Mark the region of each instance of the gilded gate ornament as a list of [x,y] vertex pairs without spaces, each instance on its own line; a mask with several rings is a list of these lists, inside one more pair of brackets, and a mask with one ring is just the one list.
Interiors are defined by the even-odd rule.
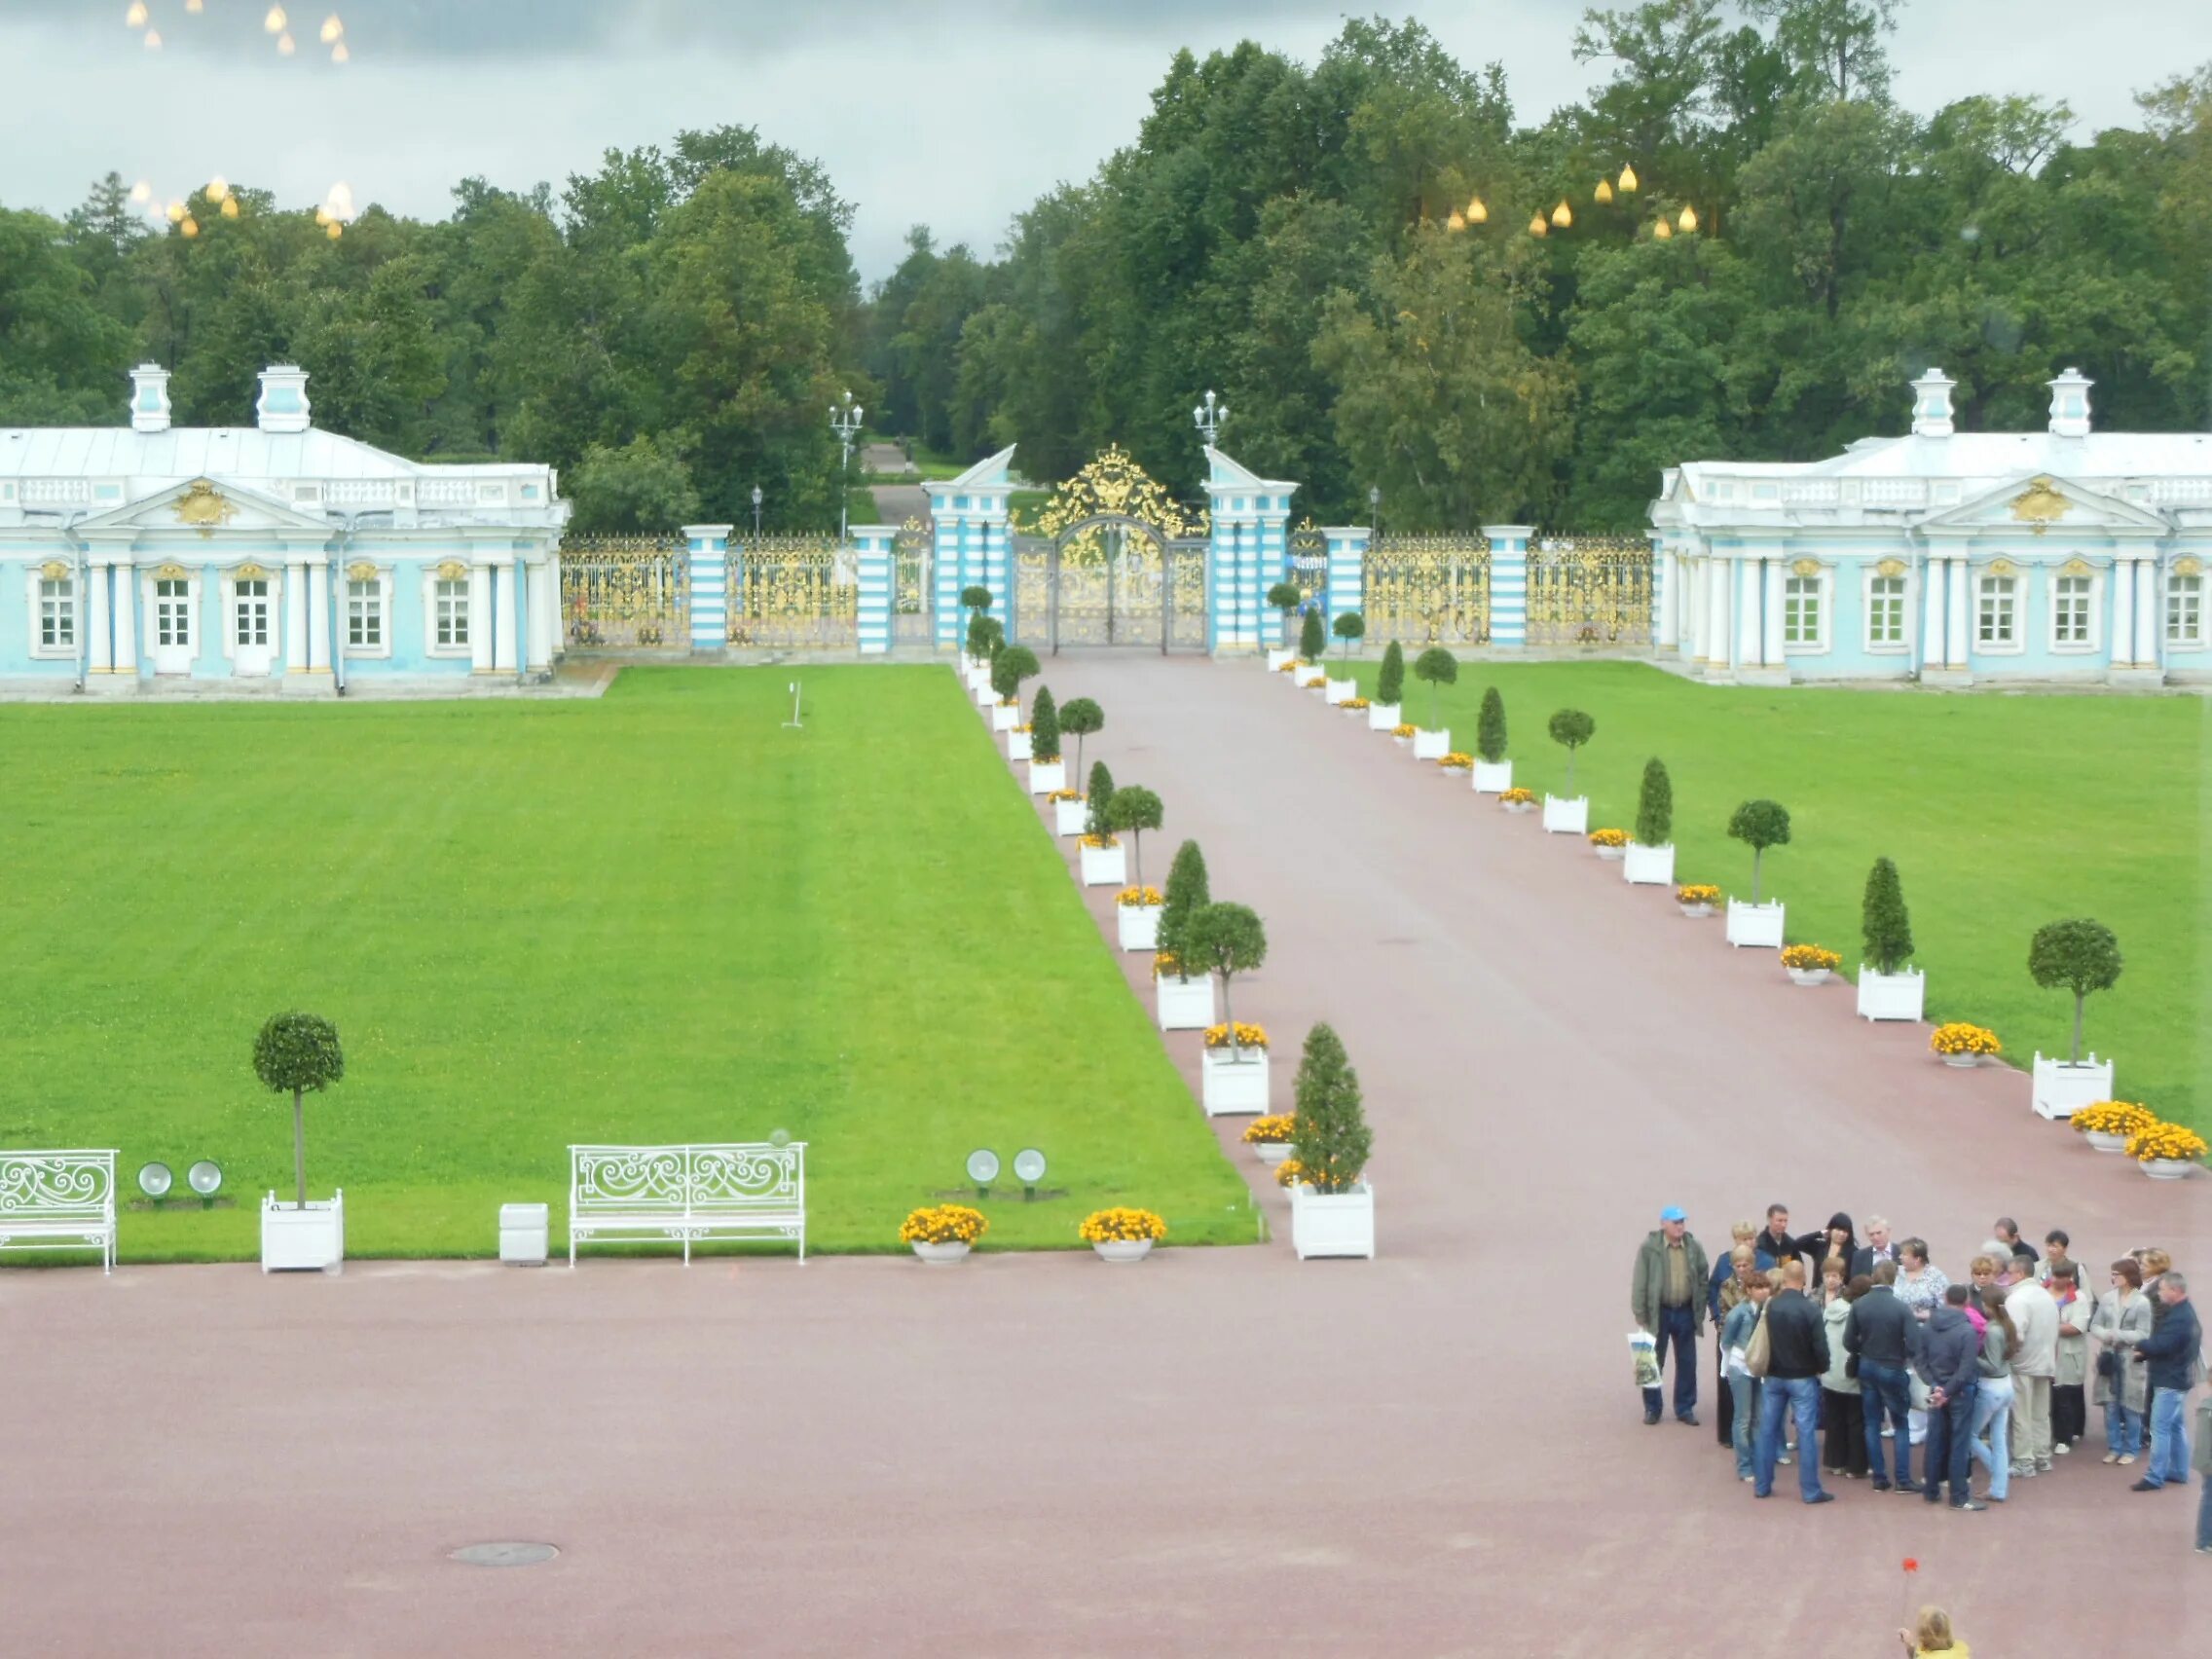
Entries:
[[1020,641],[1055,648],[1062,644],[1205,644],[1207,512],[1187,510],[1116,445],[1110,447],[1058,488],[1031,521],[1014,521],[1014,600],[1012,625]]
[[1491,557],[1488,539],[1480,535],[1387,535],[1373,538],[1366,561],[1364,605],[1369,640],[1413,645],[1486,645],[1491,637]]
[[1648,536],[1547,536],[1530,543],[1527,569],[1527,643],[1531,645],[1633,646],[1650,644],[1653,554]]
[[[688,545],[679,536],[565,536],[560,556],[563,615],[570,644],[577,648],[682,648],[688,645]],[[439,567],[440,577],[459,579],[466,574],[466,566],[449,561],[457,575],[445,577],[446,566]]]
[[730,645],[780,649],[858,650],[858,556],[831,535],[784,535],[730,542],[727,558],[729,607],[727,639]]

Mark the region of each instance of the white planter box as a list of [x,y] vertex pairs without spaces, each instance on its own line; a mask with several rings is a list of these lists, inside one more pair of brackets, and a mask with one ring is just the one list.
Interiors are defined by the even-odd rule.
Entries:
[[1158,977],[1155,980],[1158,1020],[1162,1030],[1202,1029],[1214,1023],[1214,980],[1210,975],[1194,979]]
[[1393,730],[1401,721],[1400,704],[1382,704],[1371,702],[1367,712],[1369,729],[1386,732]]
[[1413,741],[1414,758],[1423,760],[1437,760],[1450,751],[1450,728],[1443,728],[1433,731],[1417,728]]
[[2086,1062],[2078,1065],[2042,1055],[2038,1051],[2033,1057],[2033,1111],[2047,1120],[2065,1120],[2083,1107],[2113,1098],[2114,1061],[2097,1062],[2093,1051]]
[[1293,1246],[1300,1261],[1318,1256],[1375,1258],[1374,1189],[1363,1180],[1349,1193],[1322,1196],[1302,1182],[1291,1190]]
[[1226,1115],[1263,1115],[1269,1110],[1270,1051],[1262,1048],[1245,1047],[1238,1051],[1239,1057],[1234,1061],[1228,1049],[1206,1049],[1201,1055],[1201,1102],[1207,1117]]
[[1325,681],[1325,702],[1332,707],[1347,702],[1357,695],[1357,681],[1352,679],[1336,680],[1332,678]]
[[1009,730],[1007,734],[1008,742],[1008,757],[1011,762],[1025,762],[1033,759],[1033,739],[1030,733],[1017,730]]
[[1493,764],[1477,758],[1473,767],[1472,786],[1477,793],[1499,793],[1512,786],[1513,763],[1510,759]]
[[1295,685],[1301,689],[1325,684],[1327,680],[1327,673],[1325,665],[1302,665],[1292,676]]
[[328,1202],[311,1200],[303,1210],[278,1202],[273,1190],[265,1200],[261,1221],[261,1263],[263,1272],[293,1270],[342,1272],[344,1256],[343,1190],[339,1190]]
[[1633,841],[1627,845],[1624,863],[1624,878],[1628,883],[1671,886],[1675,883],[1675,846],[1671,843],[1654,847],[1643,846]]
[[1055,834],[1061,837],[1079,835],[1087,831],[1088,800],[1079,798],[1072,800],[1061,800],[1053,803],[1055,819]]
[[972,689],[975,700],[978,708],[988,711],[998,703],[998,696],[986,678],[973,684]]
[[1547,793],[1544,797],[1542,826],[1546,832],[1559,833],[1586,834],[1588,828],[1588,797],[1557,798]]
[[545,1266],[549,1244],[549,1206],[544,1203],[503,1203],[498,1211],[499,1258],[502,1263],[532,1266]]
[[1066,787],[1065,760],[1040,761],[1031,758],[1028,769],[1028,793],[1040,795],[1050,793]]
[[1780,949],[1784,942],[1785,904],[1781,902],[1771,902],[1755,905],[1736,901],[1730,898],[1726,906],[1726,938],[1731,946]]
[[1279,673],[1285,665],[1296,659],[1297,652],[1293,649],[1269,648],[1267,652],[1267,668],[1270,673]]
[[996,732],[1011,732],[1021,723],[1019,717],[1020,711],[1017,705],[994,701],[991,707],[992,730]]
[[1923,1017],[1925,983],[1924,972],[1911,970],[1896,975],[1882,975],[1862,964],[1858,980],[1857,1013],[1869,1020],[1894,1020],[1918,1021]]
[[1163,905],[1122,904],[1117,903],[1119,946],[1124,951],[1156,951],[1159,918]]
[[1126,847],[1117,843],[1104,849],[1086,845],[1079,848],[1080,876],[1082,886],[1126,886]]

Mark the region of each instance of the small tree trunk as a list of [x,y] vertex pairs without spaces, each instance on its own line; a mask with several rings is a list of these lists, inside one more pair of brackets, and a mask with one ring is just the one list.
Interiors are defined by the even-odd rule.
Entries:
[[1751,903],[1755,905],[1759,903],[1760,866],[1763,856],[1763,849],[1754,846],[1754,866]]
[[1567,792],[1567,797],[1571,799],[1572,784],[1576,753],[1574,748],[1570,746],[1566,787]]
[[304,1115],[302,1103],[302,1091],[295,1088],[295,1148],[296,1208],[304,1209],[306,1201],[304,1164]]
[[1141,861],[1141,830],[1132,830],[1132,864],[1134,871],[1134,885],[1141,889],[1142,885]]
[[2080,1065],[2082,1054],[2083,1018],[2085,997],[2083,993],[2077,991],[2075,1015],[2073,1033],[2073,1047],[2072,1063]]
[[1221,976],[1224,1018],[1229,1035],[1229,1044],[1232,1063],[1239,1058],[1236,1041],[1236,1029],[1230,999],[1231,975],[1224,972]]

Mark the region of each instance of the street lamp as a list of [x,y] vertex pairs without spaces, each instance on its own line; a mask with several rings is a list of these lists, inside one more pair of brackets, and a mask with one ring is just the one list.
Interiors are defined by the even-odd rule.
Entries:
[[1216,446],[1218,436],[1230,414],[1228,406],[1224,403],[1217,403],[1216,393],[1209,388],[1205,393],[1203,403],[1193,408],[1194,423],[1208,448]]
[[1381,492],[1379,486],[1371,486],[1368,497],[1371,512],[1371,535],[1379,535]]
[[853,401],[850,390],[843,392],[841,404],[830,407],[830,418],[831,428],[840,439],[841,451],[840,489],[840,547],[849,541],[847,518],[847,497],[846,480],[849,470],[849,460],[854,438],[863,424],[864,410]]
[[753,510],[754,532],[754,538],[756,542],[759,541],[761,530],[761,513],[763,498],[763,492],[760,486],[756,484],[751,490],[751,502]]

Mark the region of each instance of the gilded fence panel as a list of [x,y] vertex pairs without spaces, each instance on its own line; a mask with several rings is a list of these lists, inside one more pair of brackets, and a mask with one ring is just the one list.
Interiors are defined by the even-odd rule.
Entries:
[[858,650],[858,555],[831,535],[774,535],[731,544],[728,553],[729,644],[765,649]]
[[1530,543],[1528,560],[1527,641],[1530,645],[1578,645],[1588,647],[1637,647],[1650,645],[1654,555],[1645,536],[1543,536]]
[[1372,541],[1364,567],[1364,605],[1368,642],[1397,641],[1406,645],[1487,645],[1491,636],[1490,545],[1482,535],[1383,535]]
[[929,526],[911,517],[902,525],[894,541],[894,592],[893,636],[895,645],[930,645],[935,642],[933,562],[934,537]]
[[560,556],[562,610],[569,646],[579,649],[688,649],[688,550],[682,536],[570,536],[563,539]]

